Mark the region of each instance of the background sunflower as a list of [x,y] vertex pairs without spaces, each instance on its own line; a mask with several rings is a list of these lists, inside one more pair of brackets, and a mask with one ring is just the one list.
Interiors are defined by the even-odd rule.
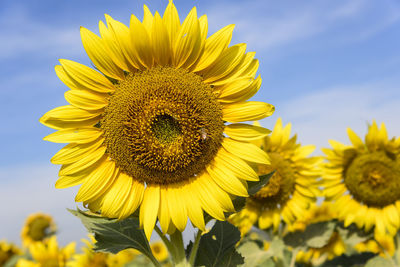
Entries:
[[282,127],[282,121],[279,117],[271,134],[260,141],[255,141],[269,156],[271,160],[271,165],[257,165],[258,171],[260,175],[275,171],[268,184],[253,196],[251,196],[247,199],[245,208],[238,213],[231,216],[231,222],[239,227],[243,235],[247,233],[254,224],[257,224],[260,229],[265,229],[272,227],[275,232],[278,230],[282,220],[287,224],[292,223],[297,217],[301,217],[312,202],[314,202],[319,194],[318,183],[317,178],[321,175],[318,167],[319,157],[309,157],[315,148],[313,145],[303,146],[297,143],[297,136],[290,137],[291,124]]
[[374,227],[375,238],[379,240],[387,235],[393,236],[398,232],[400,221],[400,163],[399,158],[400,138],[393,138],[389,140],[385,126],[382,122],[380,130],[375,121],[369,126],[364,143],[349,127],[347,131],[352,145],[347,146],[335,141],[331,140],[332,149],[323,149],[327,162],[324,166],[322,183],[324,187],[323,191],[327,199],[334,200],[339,219],[344,221],[345,226],[355,223],[359,228],[369,231]]

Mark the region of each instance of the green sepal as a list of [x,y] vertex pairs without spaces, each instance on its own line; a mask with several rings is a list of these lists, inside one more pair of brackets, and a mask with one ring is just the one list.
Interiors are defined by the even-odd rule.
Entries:
[[[216,221],[211,231],[205,234],[201,237],[197,254],[195,261],[195,266],[204,266],[208,267],[215,266],[227,266],[231,267],[239,265],[244,263],[243,257],[238,253],[235,247],[236,243],[240,240],[240,233],[238,229],[230,223],[226,222]],[[189,255],[192,245],[189,245],[186,249],[186,254]]]
[[93,250],[97,251],[108,252],[116,254],[118,252],[128,248],[133,248],[138,250],[145,255],[152,258],[152,254],[149,243],[142,229],[139,229],[139,217],[131,216],[122,220],[104,218],[94,214],[90,214],[79,209],[73,210],[68,209],[71,213],[80,219],[89,232],[93,233],[96,240]]
[[[276,171],[271,172],[271,173],[259,176],[259,181],[249,181],[247,182],[248,186],[248,192],[249,196],[253,196],[254,195],[266,185],[275,172]],[[237,212],[243,209],[245,205],[246,201],[246,197],[237,197],[232,201],[236,212]]]

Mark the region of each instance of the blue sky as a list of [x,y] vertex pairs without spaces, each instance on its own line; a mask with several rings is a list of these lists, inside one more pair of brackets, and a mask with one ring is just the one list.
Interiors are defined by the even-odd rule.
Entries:
[[[397,0],[306,1],[194,1],[181,0],[175,2],[181,17],[185,17],[193,5],[197,6],[199,14],[208,14],[209,34],[228,24],[236,24],[232,43],[247,42],[249,51],[256,51],[260,64],[259,72],[263,80],[262,87],[254,99],[274,104],[277,110],[273,116],[262,121],[263,126],[271,128],[280,115],[284,123],[292,122],[294,131],[298,133],[300,141],[305,144],[316,144],[318,148],[328,146],[328,139],[335,139],[347,143],[346,127],[351,127],[361,135],[365,135],[367,123],[374,119],[379,123],[386,122],[390,136],[400,135],[400,125],[398,117],[400,113],[400,4]],[[1,123],[0,138],[2,152],[0,156],[0,213],[3,219],[0,229],[0,237],[19,243],[19,232],[25,217],[31,212],[42,211],[53,214],[60,229],[60,239],[62,243],[83,237],[86,233],[78,221],[64,209],[76,207],[73,198],[77,189],[54,190],[58,166],[52,166],[48,159],[62,146],[45,142],[41,139],[53,131],[39,124],[38,120],[46,111],[66,103],[63,97],[67,87],[60,82],[53,70],[60,57],[91,65],[80,42],[79,26],[84,26],[97,33],[99,20],[103,20],[106,13],[127,24],[131,13],[141,17],[143,4],[149,5],[150,10],[163,12],[168,1],[90,1],[86,0],[32,1],[1,0],[0,5],[0,119]]]

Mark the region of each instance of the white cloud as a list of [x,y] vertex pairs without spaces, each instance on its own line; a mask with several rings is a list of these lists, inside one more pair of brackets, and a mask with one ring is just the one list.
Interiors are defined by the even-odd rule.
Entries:
[[1,183],[0,192],[0,214],[2,214],[2,225],[0,228],[0,239],[4,238],[20,245],[20,232],[26,217],[31,213],[40,212],[48,213],[53,216],[59,229],[58,236],[59,242],[64,245],[69,242],[74,241],[78,241],[82,238],[86,237],[86,231],[79,219],[68,212],[66,208],[74,209],[76,205],[74,201],[74,197],[77,189],[55,189],[54,185],[57,178],[58,167],[49,163],[38,165],[26,165],[3,167],[0,168],[0,179]]
[[[389,133],[389,137],[396,136],[400,136],[400,125],[398,122],[398,114],[400,114],[400,92],[397,86],[393,86],[383,83],[376,84],[349,86],[342,86],[324,89],[304,96],[293,98],[281,103],[276,103],[277,111],[273,118],[282,117],[284,123],[292,122],[293,126],[293,132],[298,133],[299,140],[304,144],[315,144],[317,147],[317,155],[322,147],[329,147],[328,140],[333,139],[349,144],[348,138],[346,132],[347,127],[352,128],[359,136],[363,138],[367,131],[367,124],[372,122],[375,119],[378,124],[385,123]],[[273,122],[268,118],[263,121],[263,125],[269,127],[273,127]]]

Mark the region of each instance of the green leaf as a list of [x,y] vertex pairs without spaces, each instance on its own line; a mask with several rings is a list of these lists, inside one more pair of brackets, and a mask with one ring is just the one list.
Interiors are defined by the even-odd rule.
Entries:
[[376,266],[383,267],[392,267],[394,266],[390,260],[384,258],[379,256],[376,256],[369,260],[368,260],[365,266],[366,267],[378,267]]
[[244,262],[243,267],[249,267],[258,266],[262,264],[267,261],[267,260],[273,256],[272,253],[261,248],[259,246],[256,242],[248,241],[250,242],[243,243],[240,247],[239,245],[238,251],[244,258]]
[[133,248],[138,250],[148,257],[152,257],[151,249],[143,230],[139,228],[139,219],[136,217],[130,217],[123,220],[111,219],[100,217],[93,214],[93,215],[87,213],[78,209],[79,210],[68,210],[80,219],[89,232],[94,233],[96,241],[94,248],[95,251],[100,251],[113,253],[117,253],[122,250],[129,248]]
[[[259,176],[259,181],[248,181],[248,194],[251,196],[255,194],[269,182],[269,180],[275,172],[276,171],[274,171],[270,173],[265,175]],[[232,201],[236,212],[237,212],[243,209],[245,205],[247,197],[237,197]]]
[[321,222],[313,224],[308,225],[304,231],[298,231],[291,233],[289,233],[283,238],[285,243],[290,246],[296,248],[296,247],[301,248],[309,247],[316,248],[320,248],[326,245],[331,237],[335,228],[336,224],[334,221],[329,221],[325,222]]
[[3,267],[15,267],[19,259],[25,259],[30,258],[26,255],[13,255],[12,257],[8,259],[8,260],[4,265]]
[[211,230],[211,231],[201,237],[198,250],[197,255],[195,262],[195,266],[204,266],[208,267],[213,266],[236,266],[240,264],[244,263],[243,258],[236,250],[235,247],[236,243],[240,240],[240,233],[238,229],[230,223],[217,221]]
[[351,224],[351,225],[345,228],[342,224],[340,227],[337,227],[336,230],[338,232],[346,247],[346,251],[345,254],[349,255],[354,254],[358,254],[359,252],[353,247],[358,244],[367,240],[373,238],[373,232],[366,233],[362,230],[358,228],[355,224]]

